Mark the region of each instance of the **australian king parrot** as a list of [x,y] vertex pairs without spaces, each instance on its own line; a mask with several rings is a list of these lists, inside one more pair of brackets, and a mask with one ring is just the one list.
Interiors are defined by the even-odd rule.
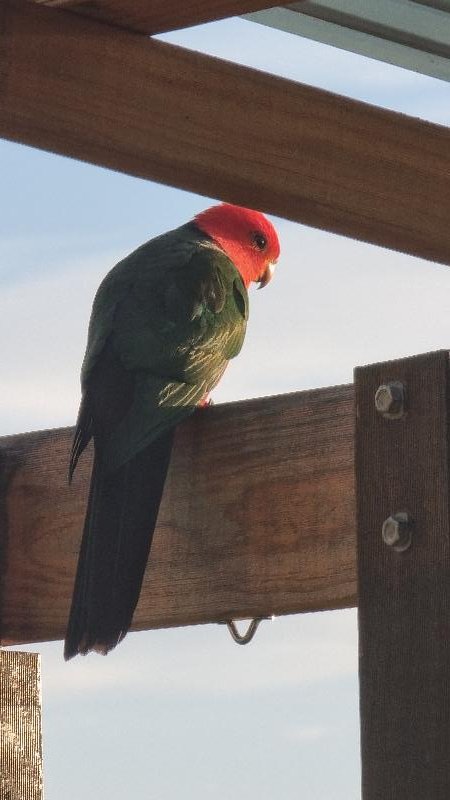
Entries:
[[220,379],[230,359],[234,358],[242,348],[248,317],[248,287],[252,281],[264,287],[271,278],[279,252],[278,236],[271,222],[259,212],[229,204],[219,204],[199,213],[192,221],[147,242],[117,264],[104,278],[95,296],[88,334],[88,342],[81,374],[82,396],[71,453],[69,473],[71,479],[80,455],[92,437],[94,442],[94,457],[88,502],[64,650],[65,659],[94,650],[106,655],[128,632],[140,592],[170,458],[174,428],[203,404]]

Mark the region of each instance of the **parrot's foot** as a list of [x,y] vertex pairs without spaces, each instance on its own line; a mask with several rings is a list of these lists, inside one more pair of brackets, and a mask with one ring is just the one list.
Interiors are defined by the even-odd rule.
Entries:
[[198,406],[198,408],[206,408],[210,407],[214,405],[214,402],[208,393],[199,401]]

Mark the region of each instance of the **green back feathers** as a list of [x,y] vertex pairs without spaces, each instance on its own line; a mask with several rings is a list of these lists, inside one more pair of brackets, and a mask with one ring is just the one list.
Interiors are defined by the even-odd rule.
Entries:
[[[87,349],[82,370],[82,383],[86,401],[96,407],[94,393],[102,393],[102,380],[96,379],[107,353],[114,353],[116,386],[118,364],[126,384],[133,378],[132,398],[119,421],[111,425],[102,442],[103,455],[109,468],[114,469],[123,464],[158,436],[190,414],[202,398],[214,388],[230,359],[237,355],[243,343],[248,315],[248,296],[240,275],[229,258],[190,223],[148,242],[114,267],[101,284],[95,298],[89,330]],[[102,406],[108,403],[108,396],[102,398]]]

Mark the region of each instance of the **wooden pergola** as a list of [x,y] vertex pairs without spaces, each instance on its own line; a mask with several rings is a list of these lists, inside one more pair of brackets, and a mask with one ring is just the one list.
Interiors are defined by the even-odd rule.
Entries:
[[[446,800],[450,795],[450,654],[449,357],[446,351],[355,370],[356,384],[214,407],[180,427],[143,590],[134,621],[134,630],[359,606],[363,800]],[[272,3],[254,0],[163,0],[52,0],[42,3],[0,0],[0,135],[8,139],[242,205],[442,263],[450,264],[450,133],[447,129],[154,40],[152,34],[269,7]],[[90,466],[85,458],[71,488],[66,480],[71,428],[0,438],[2,553],[1,634],[4,645],[63,638],[82,527]],[[409,515],[412,545],[400,553],[382,537],[383,521],[399,513]],[[383,415],[373,401],[378,388],[396,382],[406,387],[405,407],[397,416]]]

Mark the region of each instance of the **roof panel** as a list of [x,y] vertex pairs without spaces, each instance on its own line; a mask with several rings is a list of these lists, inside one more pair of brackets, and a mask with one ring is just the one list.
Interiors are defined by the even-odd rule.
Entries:
[[322,0],[315,2],[305,0],[285,7],[279,7],[245,15],[245,19],[295,34],[444,80],[450,81],[450,0],[379,0],[375,3],[371,0]]

